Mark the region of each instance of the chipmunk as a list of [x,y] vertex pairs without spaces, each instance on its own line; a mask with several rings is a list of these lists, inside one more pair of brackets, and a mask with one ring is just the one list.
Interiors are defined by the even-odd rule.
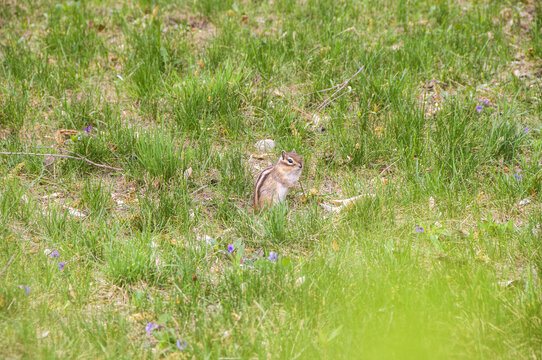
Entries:
[[279,202],[284,202],[287,194],[290,188],[295,186],[299,179],[303,168],[303,162],[301,157],[294,151],[287,153],[283,150],[277,163],[273,166],[268,167],[263,170],[256,179],[254,199],[254,209],[260,209],[267,205],[273,205]]

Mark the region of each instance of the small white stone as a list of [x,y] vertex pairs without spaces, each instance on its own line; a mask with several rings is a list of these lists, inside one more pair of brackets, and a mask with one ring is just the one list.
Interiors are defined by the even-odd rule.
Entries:
[[56,192],[58,193],[53,193],[49,195],[42,196],[42,199],[46,199],[59,197],[62,194],[60,193]]
[[435,207],[435,201],[433,197],[431,196],[429,199],[429,209],[432,211]]
[[274,149],[275,147],[275,143],[273,140],[269,139],[264,139],[266,140],[261,140],[255,143],[255,147],[260,151],[269,151]]
[[197,240],[205,243],[206,245],[211,246],[215,244],[216,242],[216,240],[211,237],[207,235],[202,235],[204,236],[197,235]]
[[530,203],[531,201],[528,199],[524,199],[522,200],[517,204],[520,206],[522,206]]
[[78,210],[70,207],[68,207],[68,210],[69,214],[75,217],[83,217],[86,215],[84,214]]
[[163,265],[163,261],[160,259],[161,258],[157,256],[155,259],[155,264],[158,268],[159,267]]

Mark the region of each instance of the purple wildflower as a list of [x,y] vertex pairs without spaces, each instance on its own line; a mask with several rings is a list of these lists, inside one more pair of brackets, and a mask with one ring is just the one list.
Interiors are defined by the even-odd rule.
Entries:
[[424,232],[424,228],[420,226],[416,226],[415,232],[417,233],[421,233]]
[[235,248],[233,244],[229,244],[231,245],[228,245],[227,249],[229,253],[232,253],[233,252]]
[[153,330],[157,328],[158,326],[158,325],[152,322],[149,322],[145,327],[145,329],[148,335],[150,336]]
[[61,262],[57,265],[59,266],[59,270],[62,271],[64,270],[65,263],[63,262]]
[[56,250],[53,251],[48,255],[53,258],[58,258],[59,256],[59,252]]
[[529,128],[525,128],[524,133],[527,133],[531,130]]
[[513,175],[519,183],[520,180],[521,182],[522,175],[520,174],[515,174]]
[[92,130],[92,126],[88,126],[83,130],[88,133],[89,132]]
[[275,262],[277,259],[278,254],[275,252],[271,251],[269,255],[268,260],[273,261],[271,262]]
[[479,113],[481,113],[483,109],[483,108],[479,103],[476,107],[476,111]]
[[482,102],[485,107],[488,107],[489,105],[489,101],[488,99],[484,99]]
[[25,293],[24,294],[26,295],[30,293],[30,288],[26,285],[19,285],[18,287],[25,290]]
[[182,351],[186,349],[187,345],[187,342],[183,340],[182,342],[180,339],[177,339],[177,340],[176,344],[178,349]]

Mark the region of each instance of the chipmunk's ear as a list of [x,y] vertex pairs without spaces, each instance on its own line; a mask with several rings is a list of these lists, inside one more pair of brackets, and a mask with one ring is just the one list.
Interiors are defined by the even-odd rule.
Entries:
[[281,153],[282,155],[282,157],[285,161],[286,157],[286,153],[283,149]]
[[294,150],[293,148],[292,153],[296,153],[295,148]]

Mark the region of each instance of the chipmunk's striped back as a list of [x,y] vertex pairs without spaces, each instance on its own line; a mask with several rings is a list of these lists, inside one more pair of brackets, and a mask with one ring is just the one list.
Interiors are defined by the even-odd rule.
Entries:
[[258,207],[259,202],[260,190],[262,185],[265,181],[267,177],[271,172],[273,170],[274,166],[269,166],[265,168],[264,168],[260,174],[258,176],[255,183],[254,204],[255,207]]

